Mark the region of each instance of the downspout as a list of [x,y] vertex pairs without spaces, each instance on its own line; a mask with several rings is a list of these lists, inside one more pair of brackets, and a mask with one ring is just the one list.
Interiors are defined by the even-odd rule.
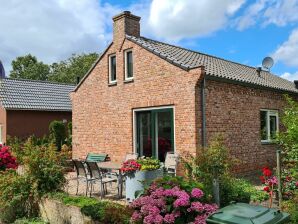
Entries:
[[206,82],[205,74],[201,82],[201,103],[202,125],[202,146],[204,149],[207,145],[206,132],[206,98],[205,94]]

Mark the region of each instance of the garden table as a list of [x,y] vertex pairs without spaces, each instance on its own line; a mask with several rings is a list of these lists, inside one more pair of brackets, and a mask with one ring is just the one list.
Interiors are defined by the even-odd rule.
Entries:
[[123,184],[123,178],[121,170],[122,164],[122,163],[113,162],[109,161],[105,162],[99,162],[97,163],[99,168],[104,169],[113,170],[118,172],[117,178],[118,178],[117,182],[119,190],[118,193],[119,200],[120,199],[122,198]]

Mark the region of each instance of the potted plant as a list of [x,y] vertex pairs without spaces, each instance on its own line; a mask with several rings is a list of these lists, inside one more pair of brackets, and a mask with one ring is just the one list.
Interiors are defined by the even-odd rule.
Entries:
[[160,167],[160,161],[156,159],[147,157],[149,158],[141,158],[137,160],[129,160],[124,163],[121,169],[122,172],[126,174],[125,176],[126,178],[126,197],[127,201],[131,201],[135,199],[135,193],[141,191],[143,191],[145,186],[148,185],[154,180],[159,177],[163,177],[163,171]]

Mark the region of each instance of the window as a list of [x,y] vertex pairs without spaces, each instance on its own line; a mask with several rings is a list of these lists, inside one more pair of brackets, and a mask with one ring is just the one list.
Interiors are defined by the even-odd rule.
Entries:
[[126,51],[125,52],[125,80],[129,80],[133,79],[133,60],[132,51],[130,50]]
[[261,137],[261,141],[264,142],[270,142],[275,139],[276,134],[278,131],[278,125],[279,127],[278,118],[278,112],[273,110],[261,110],[260,113],[261,130],[260,131]]
[[117,82],[116,69],[116,55],[110,55],[109,58],[109,83],[115,83]]
[[140,156],[153,157],[157,158],[163,162],[165,161],[165,156],[167,152],[174,152],[174,113],[173,108],[153,108],[151,109],[145,109],[135,110],[134,118],[136,122],[134,127],[135,139],[135,150]]

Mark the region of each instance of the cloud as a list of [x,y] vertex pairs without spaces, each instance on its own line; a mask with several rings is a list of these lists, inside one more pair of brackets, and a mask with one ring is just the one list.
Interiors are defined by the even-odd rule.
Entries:
[[281,77],[286,79],[290,81],[298,80],[298,71],[294,73],[292,73],[292,74],[287,72],[281,75]]
[[223,28],[228,24],[229,18],[235,14],[243,4],[245,0],[223,0],[219,1],[201,0],[162,0],[164,1],[157,0],[153,0],[150,8],[149,25],[156,36],[167,39],[178,40],[183,38],[192,37],[204,36]]
[[243,30],[252,26],[258,23],[263,27],[268,25],[273,24],[277,26],[285,26],[290,23],[297,22],[298,20],[298,0],[258,0],[253,3],[247,7],[243,14],[244,15],[239,16],[235,21],[236,26],[238,30]]
[[297,58],[298,52],[298,28],[294,30],[293,30],[288,39],[288,40],[281,44],[272,55],[272,56],[276,61],[280,61],[289,66],[298,67],[298,56]]
[[3,61],[6,68],[10,68],[10,64],[11,60],[18,56],[30,53],[47,63],[59,60],[64,59],[74,53],[101,51],[111,38],[111,33],[107,32],[107,26],[111,24],[111,16],[119,12],[117,8],[108,4],[101,5],[99,0],[50,0],[46,1],[26,0],[1,1],[0,14],[0,59]]
[[278,1],[276,0],[274,4],[267,8],[264,13],[265,20],[264,25],[273,24],[277,25],[278,26],[284,26],[292,22],[297,22],[298,20],[298,0],[280,0]]
[[236,21],[236,26],[238,30],[243,30],[251,26],[255,25],[257,18],[261,17],[260,16],[260,13],[265,7],[268,0],[259,0],[247,7],[243,15],[242,16],[237,18]]

